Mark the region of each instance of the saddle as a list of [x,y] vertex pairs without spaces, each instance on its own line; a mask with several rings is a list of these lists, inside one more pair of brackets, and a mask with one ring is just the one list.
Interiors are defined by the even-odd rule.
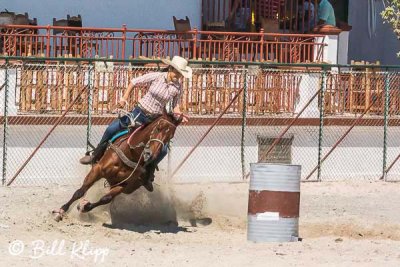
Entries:
[[[102,144],[95,148],[90,143],[89,145],[94,148],[93,151],[93,161],[96,162],[101,159],[105,151],[109,149],[113,150],[123,162],[126,166],[133,168],[137,168],[137,163],[130,160],[119,147],[119,145],[115,144],[115,141],[121,137],[124,137],[118,142],[120,143],[126,140],[130,148],[134,149],[138,147],[143,147],[144,151],[143,152],[144,161],[147,162],[150,157],[150,149],[148,145],[143,143],[135,144],[135,137],[136,133],[145,128],[148,124],[142,124],[136,121],[137,117],[134,117],[131,113],[120,110],[126,115],[122,117],[120,115],[119,117],[121,125],[124,129],[113,136],[109,141]],[[156,117],[150,118],[152,121],[156,119]]]

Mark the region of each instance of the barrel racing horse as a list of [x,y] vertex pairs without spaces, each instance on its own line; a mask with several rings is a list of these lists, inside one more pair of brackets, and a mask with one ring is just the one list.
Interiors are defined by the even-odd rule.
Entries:
[[131,131],[133,133],[119,137],[112,143],[110,142],[109,146],[104,154],[98,162],[94,164],[89,172],[86,176],[81,187],[73,194],[72,198],[59,209],[53,211],[55,221],[62,220],[69,208],[76,200],[81,199],[92,185],[101,178],[105,178],[110,186],[109,192],[107,193],[96,202],[92,203],[86,200],[82,200],[78,207],[79,212],[88,212],[97,207],[111,202],[113,198],[121,193],[130,194],[136,190],[146,182],[140,177],[144,174],[146,165],[155,160],[163,147],[166,144],[173,138],[177,127],[182,122],[182,116],[177,119],[171,114],[167,114],[165,110],[163,114],[148,125],[143,125]]

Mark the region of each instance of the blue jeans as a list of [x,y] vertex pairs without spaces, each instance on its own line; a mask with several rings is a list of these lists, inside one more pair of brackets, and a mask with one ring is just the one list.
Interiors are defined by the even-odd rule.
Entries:
[[[129,118],[126,116],[122,117],[114,120],[107,128],[103,135],[99,144],[106,142],[111,139],[114,135],[121,131],[126,129],[128,126],[130,122]],[[147,116],[140,108],[141,107],[135,107],[131,112],[131,113],[135,119],[137,115],[138,116],[136,120],[137,121],[142,124],[148,124],[152,122],[153,120],[148,117]],[[154,161],[155,165],[161,162],[163,158],[167,155],[169,148],[168,149],[168,144],[165,144],[162,149],[162,150]]]

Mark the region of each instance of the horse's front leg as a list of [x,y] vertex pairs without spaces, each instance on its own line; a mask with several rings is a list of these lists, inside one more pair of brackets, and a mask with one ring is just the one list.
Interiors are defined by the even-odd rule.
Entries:
[[100,198],[100,200],[94,203],[90,203],[89,201],[85,200],[82,201],[77,207],[80,212],[88,212],[97,207],[101,205],[104,205],[110,203],[113,199],[114,197],[118,195],[123,191],[124,187],[122,186],[118,186],[111,188],[109,192],[107,194]]
[[81,187],[77,190],[75,192],[70,200],[62,206],[59,210],[53,210],[54,218],[57,222],[63,219],[65,212],[67,212],[70,206],[74,202],[85,195],[85,194],[92,185],[101,178],[101,170],[100,166],[97,164],[92,167],[92,168],[85,178],[85,179]]

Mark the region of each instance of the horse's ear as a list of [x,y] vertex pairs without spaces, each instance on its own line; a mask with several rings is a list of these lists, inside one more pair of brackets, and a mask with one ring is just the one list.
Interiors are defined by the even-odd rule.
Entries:
[[183,114],[182,114],[178,117],[179,118],[174,120],[174,124],[177,126],[181,124],[183,119]]
[[180,117],[174,117],[174,124],[177,126],[179,126],[182,122],[185,117],[186,116],[182,113],[178,116]]

